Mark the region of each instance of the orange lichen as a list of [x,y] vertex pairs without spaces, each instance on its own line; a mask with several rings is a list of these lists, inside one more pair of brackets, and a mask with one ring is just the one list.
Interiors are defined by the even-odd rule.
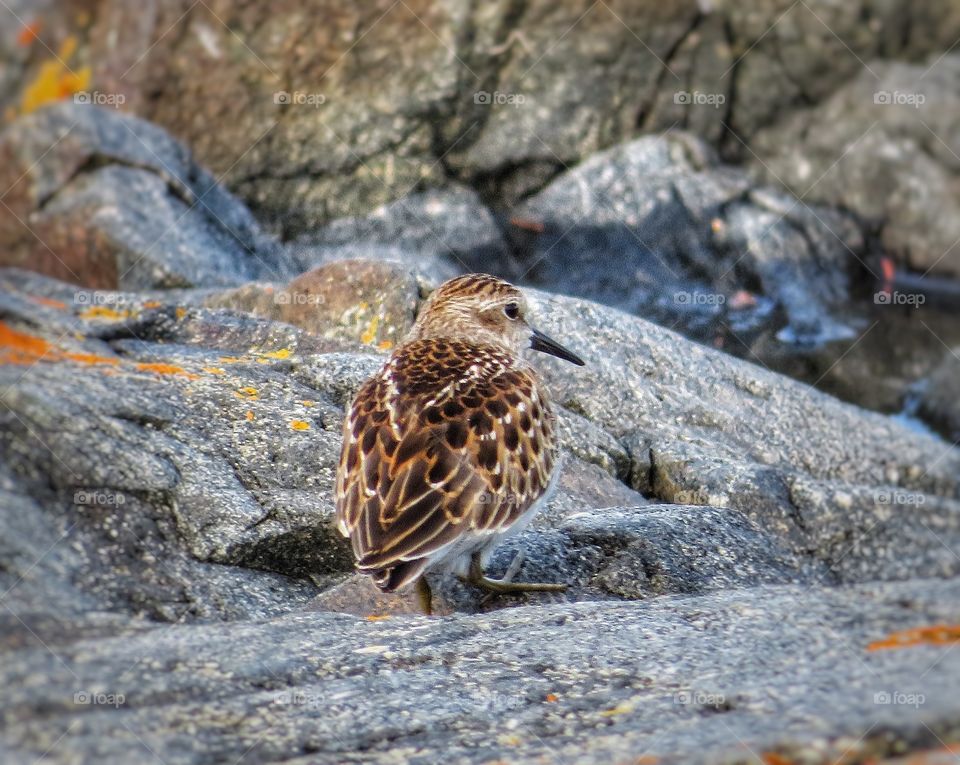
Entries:
[[175,310],[175,317],[178,321],[182,319],[186,316],[186,309],[183,307],[177,307]]
[[361,341],[365,344],[370,344],[375,340],[379,322],[379,316],[373,316],[370,321],[365,331],[361,335]]
[[257,389],[249,386],[239,389],[238,391],[234,391],[234,395],[241,399],[250,400],[256,400],[259,395]]
[[101,356],[96,354],[85,353],[63,352],[63,358],[83,364],[94,365],[119,365],[119,360],[115,358]]
[[377,347],[381,350],[388,350],[392,349],[394,344],[391,340],[384,340],[379,343]]
[[388,614],[380,615],[373,614],[365,617],[367,621],[375,622],[388,620],[392,617]]
[[302,420],[292,420],[290,423],[290,427],[295,430],[300,431],[305,431],[310,429],[310,423],[306,421]]
[[21,99],[20,111],[25,114],[30,113],[48,103],[68,98],[89,88],[91,77],[91,67],[84,67],[74,71],[66,63],[72,56],[76,49],[76,39],[70,36],[64,42],[56,58],[42,63],[36,76],[24,89]]
[[219,359],[221,363],[232,364],[238,363],[242,361],[242,359],[238,357],[224,356]]
[[149,300],[151,301],[146,301],[142,304],[143,308],[152,309],[160,307],[163,304],[157,300]]
[[266,359],[287,359],[291,354],[291,349],[284,348],[275,351],[258,353],[260,356]]
[[39,20],[34,20],[29,23],[24,25],[17,36],[17,44],[23,47],[28,47],[37,39],[42,28],[42,22]]
[[884,639],[870,643],[867,648],[868,652],[884,649],[909,647],[919,645],[947,645],[960,642],[960,625],[952,625],[940,624],[910,629],[892,633]]
[[145,371],[160,375],[184,376],[191,380],[198,379],[198,375],[189,372],[182,367],[175,365],[164,363],[138,363],[135,368],[139,371]]
[[304,407],[308,407],[308,408],[316,406],[315,402],[311,400],[304,400],[300,402]]
[[79,317],[85,319],[91,319],[115,321],[121,320],[129,317],[130,312],[126,310],[118,310],[105,306],[92,306],[79,313]]
[[[0,322],[0,364],[31,365],[41,362],[51,363],[68,361],[88,365],[103,365],[122,370],[131,370],[131,365],[115,357],[102,356],[94,353],[70,351],[45,339],[13,328],[4,322]],[[180,366],[166,363],[145,363],[133,363],[132,369],[159,375],[183,377],[189,380],[199,379],[199,375],[189,371]]]
[[548,693],[545,698],[546,703],[556,703],[558,700],[558,696],[552,693]]
[[226,371],[219,367],[203,367],[202,370],[204,372],[213,375],[226,375]]
[[635,704],[632,700],[627,700],[610,709],[602,710],[599,715],[606,717],[613,717],[633,712],[635,708]]
[[245,414],[245,419],[248,421],[252,421],[255,419],[255,415],[253,411],[251,410],[247,410]]
[[0,364],[32,365],[42,360],[52,362],[68,360],[86,364],[106,364],[115,365],[119,363],[119,359],[94,354],[70,352],[40,337],[14,329],[4,322],[0,322]]
[[779,753],[770,751],[762,753],[762,760],[765,765],[792,765],[791,761]]

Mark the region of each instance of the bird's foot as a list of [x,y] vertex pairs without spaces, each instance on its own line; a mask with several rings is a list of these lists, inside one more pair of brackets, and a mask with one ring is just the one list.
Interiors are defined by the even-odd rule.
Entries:
[[498,580],[487,577],[483,572],[479,555],[475,553],[471,560],[470,572],[465,581],[474,586],[489,592],[502,594],[526,592],[564,592],[567,588],[567,584],[527,582],[514,582],[510,581],[522,565],[523,559],[521,554],[515,557],[503,579]]

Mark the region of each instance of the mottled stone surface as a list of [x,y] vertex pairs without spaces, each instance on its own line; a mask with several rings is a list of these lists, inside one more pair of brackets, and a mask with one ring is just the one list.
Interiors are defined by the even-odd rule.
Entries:
[[[583,369],[535,358],[558,402],[565,467],[558,494],[529,530],[500,547],[490,564],[491,575],[569,584],[566,594],[487,597],[454,579],[433,577],[438,617],[421,619],[411,594],[383,597],[355,575],[346,544],[332,526],[332,490],[344,408],[384,352],[314,335],[288,323],[206,306],[211,290],[140,293],[93,292],[22,271],[7,270],[0,290],[0,402],[2,526],[3,743],[8,761],[47,760],[197,763],[256,752],[257,761],[356,762],[453,762],[536,761],[544,756],[611,762],[650,753],[665,762],[741,761],[743,741],[758,751],[800,751],[817,763],[852,737],[863,756],[934,746],[954,734],[958,669],[948,647],[924,646],[872,652],[868,647],[897,630],[957,622],[960,454],[950,445],[596,303],[530,292],[537,324],[587,358]],[[411,282],[397,281],[384,299],[407,301]]]
[[841,207],[858,215],[875,229],[883,250],[901,263],[918,272],[960,277],[960,211],[957,191],[960,186],[960,98],[956,84],[960,75],[960,55],[952,53],[916,63],[873,61],[859,75],[818,106],[799,111],[756,135],[756,155],[752,160],[756,174],[771,182],[780,183],[809,201]]
[[4,189],[0,234],[3,265],[29,267],[77,284],[110,289],[141,289],[239,284],[255,278],[279,278],[293,276],[292,260],[280,244],[262,232],[248,209],[193,160],[189,151],[157,126],[113,110],[62,102],[15,121],[0,134],[0,184]]
[[[162,125],[193,148],[199,159],[272,225],[294,235],[340,216],[361,214],[424,186],[464,181],[489,196],[512,202],[542,187],[552,176],[595,152],[642,134],[687,127],[733,156],[749,158],[753,134],[798,110],[823,101],[876,57],[914,62],[938,57],[960,37],[960,11],[948,0],[868,0],[850,5],[821,0],[754,0],[750,2],[547,2],[543,0],[479,3],[380,0],[362,4],[285,0],[267,5],[179,0],[133,6],[123,0],[101,0],[70,16],[71,25],[55,24],[41,7],[34,13],[59,33],[46,43],[53,48],[71,30],[91,65],[93,89],[126,97],[123,108]],[[38,45],[26,67],[24,50],[0,55],[25,82],[50,55]],[[2,97],[8,104],[20,95],[13,89]]]
[[203,625],[158,625],[95,614],[57,621],[21,610],[22,624],[6,616],[3,706],[5,761],[28,765],[42,754],[48,763],[74,763],[79,752],[104,762],[184,764],[219,761],[342,763],[640,762],[677,763],[834,762],[867,763],[909,749],[939,749],[958,740],[956,680],[960,673],[960,654],[932,638],[904,648],[870,649],[898,631],[960,621],[957,581],[919,580],[830,589],[770,585],[694,596],[667,596],[640,603],[584,603],[521,607],[490,614],[424,618],[402,614],[374,621],[343,614],[298,612],[267,620]]

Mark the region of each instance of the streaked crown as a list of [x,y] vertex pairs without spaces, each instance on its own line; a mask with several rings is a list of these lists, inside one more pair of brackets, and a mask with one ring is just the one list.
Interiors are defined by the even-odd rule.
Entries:
[[527,304],[520,290],[507,282],[487,274],[469,274],[448,281],[431,294],[424,305],[411,332],[411,339],[468,337],[477,342],[485,342],[502,347],[516,355],[527,345],[532,331],[526,321]]

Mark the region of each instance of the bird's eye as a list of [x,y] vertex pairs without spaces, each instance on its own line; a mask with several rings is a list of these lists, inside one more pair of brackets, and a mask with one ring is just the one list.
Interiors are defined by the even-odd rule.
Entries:
[[511,302],[506,305],[503,310],[506,317],[512,320],[517,320],[520,315],[520,308],[517,303]]

